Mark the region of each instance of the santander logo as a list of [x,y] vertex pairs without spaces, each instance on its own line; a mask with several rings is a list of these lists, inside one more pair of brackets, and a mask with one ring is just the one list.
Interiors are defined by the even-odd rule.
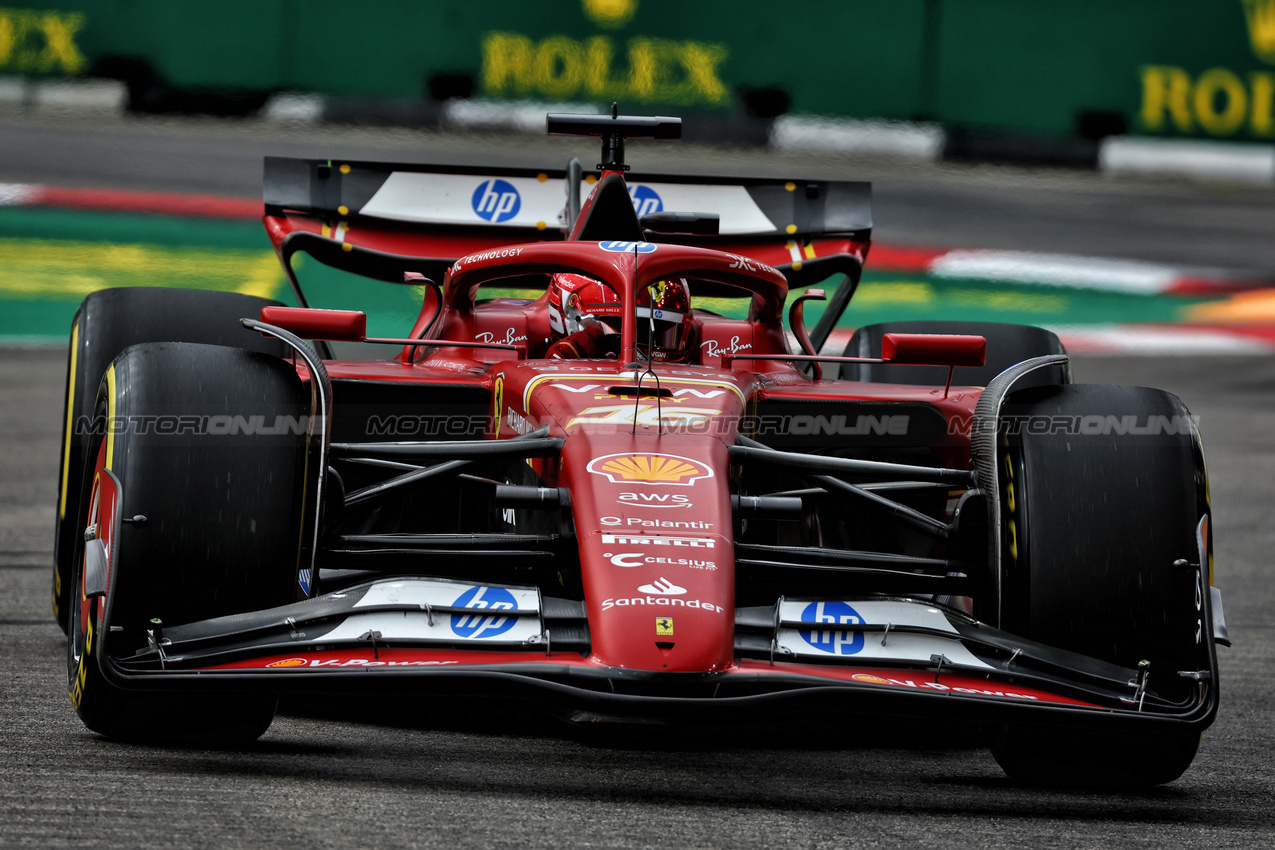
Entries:
[[679,586],[675,584],[663,577],[645,585],[639,586],[638,592],[642,593],[667,596],[680,595],[687,593],[687,589]]

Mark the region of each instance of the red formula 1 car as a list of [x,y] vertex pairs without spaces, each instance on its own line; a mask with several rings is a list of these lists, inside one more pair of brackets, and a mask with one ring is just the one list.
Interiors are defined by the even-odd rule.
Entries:
[[[69,636],[69,696],[87,727],[108,736],[248,740],[266,730],[280,692],[421,693],[436,701],[498,693],[578,722],[681,722],[808,713],[964,719],[998,730],[993,753],[1009,775],[1031,781],[1146,785],[1173,780],[1186,769],[1219,705],[1215,644],[1227,638],[1212,574],[1209,494],[1196,422],[1175,396],[1154,389],[1075,384],[1058,338],[1042,329],[986,323],[904,323],[859,327],[841,357],[820,353],[855,289],[870,243],[869,187],[859,183],[627,175],[624,140],[678,138],[678,119],[611,116],[548,116],[549,133],[603,138],[599,172],[456,168],[268,158],[264,220],[301,307],[223,293],[118,289],[90,295],[73,323],[53,605]],[[370,280],[416,287],[420,316],[399,338],[368,337],[364,312],[310,308],[293,269],[297,252]],[[802,308],[825,293],[808,287],[828,278],[838,286],[811,332]]]

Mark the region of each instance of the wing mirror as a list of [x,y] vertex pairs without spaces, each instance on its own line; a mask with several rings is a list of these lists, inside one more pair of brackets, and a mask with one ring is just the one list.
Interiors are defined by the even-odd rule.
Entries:
[[282,328],[304,339],[355,342],[363,342],[366,337],[366,314],[361,311],[297,308],[277,306],[268,306],[261,309],[260,321]]
[[887,333],[882,336],[882,360],[887,363],[896,364],[946,366],[983,366],[986,361],[986,339],[981,335]]

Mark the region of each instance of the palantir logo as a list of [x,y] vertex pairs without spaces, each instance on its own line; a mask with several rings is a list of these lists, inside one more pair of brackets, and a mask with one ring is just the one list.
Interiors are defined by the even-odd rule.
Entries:
[[[802,638],[817,650],[836,655],[855,655],[863,649],[865,640],[863,632],[836,630],[832,628],[825,628],[818,630],[798,631]],[[802,623],[823,624],[830,626],[860,625],[864,622],[862,618],[848,603],[837,601],[830,602],[813,602],[802,611],[801,618]]]
[[629,185],[629,193],[636,213],[639,217],[649,214],[663,211],[662,198],[650,187],[639,185]]
[[502,179],[494,178],[481,183],[472,194],[472,205],[475,212],[480,218],[493,223],[499,223],[511,219],[518,214],[521,204],[519,193],[511,183]]
[[[496,637],[512,629],[516,620],[515,616],[486,613],[452,614],[451,627],[454,633],[465,638],[477,639]],[[453,602],[452,606],[489,612],[517,610],[517,602],[508,590],[498,587],[476,586],[468,589]]]

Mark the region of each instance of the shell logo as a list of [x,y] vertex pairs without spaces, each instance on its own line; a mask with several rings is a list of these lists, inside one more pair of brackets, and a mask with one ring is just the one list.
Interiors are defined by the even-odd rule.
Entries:
[[266,666],[270,668],[284,668],[304,666],[308,663],[306,659],[300,658],[291,658],[270,663]]
[[586,469],[591,473],[605,476],[614,484],[643,483],[657,485],[688,486],[697,480],[715,477],[712,469],[698,461],[674,455],[647,453],[625,453],[599,457],[590,462]]
[[877,684],[890,684],[889,680],[871,674],[857,673],[851,677],[854,681]]

